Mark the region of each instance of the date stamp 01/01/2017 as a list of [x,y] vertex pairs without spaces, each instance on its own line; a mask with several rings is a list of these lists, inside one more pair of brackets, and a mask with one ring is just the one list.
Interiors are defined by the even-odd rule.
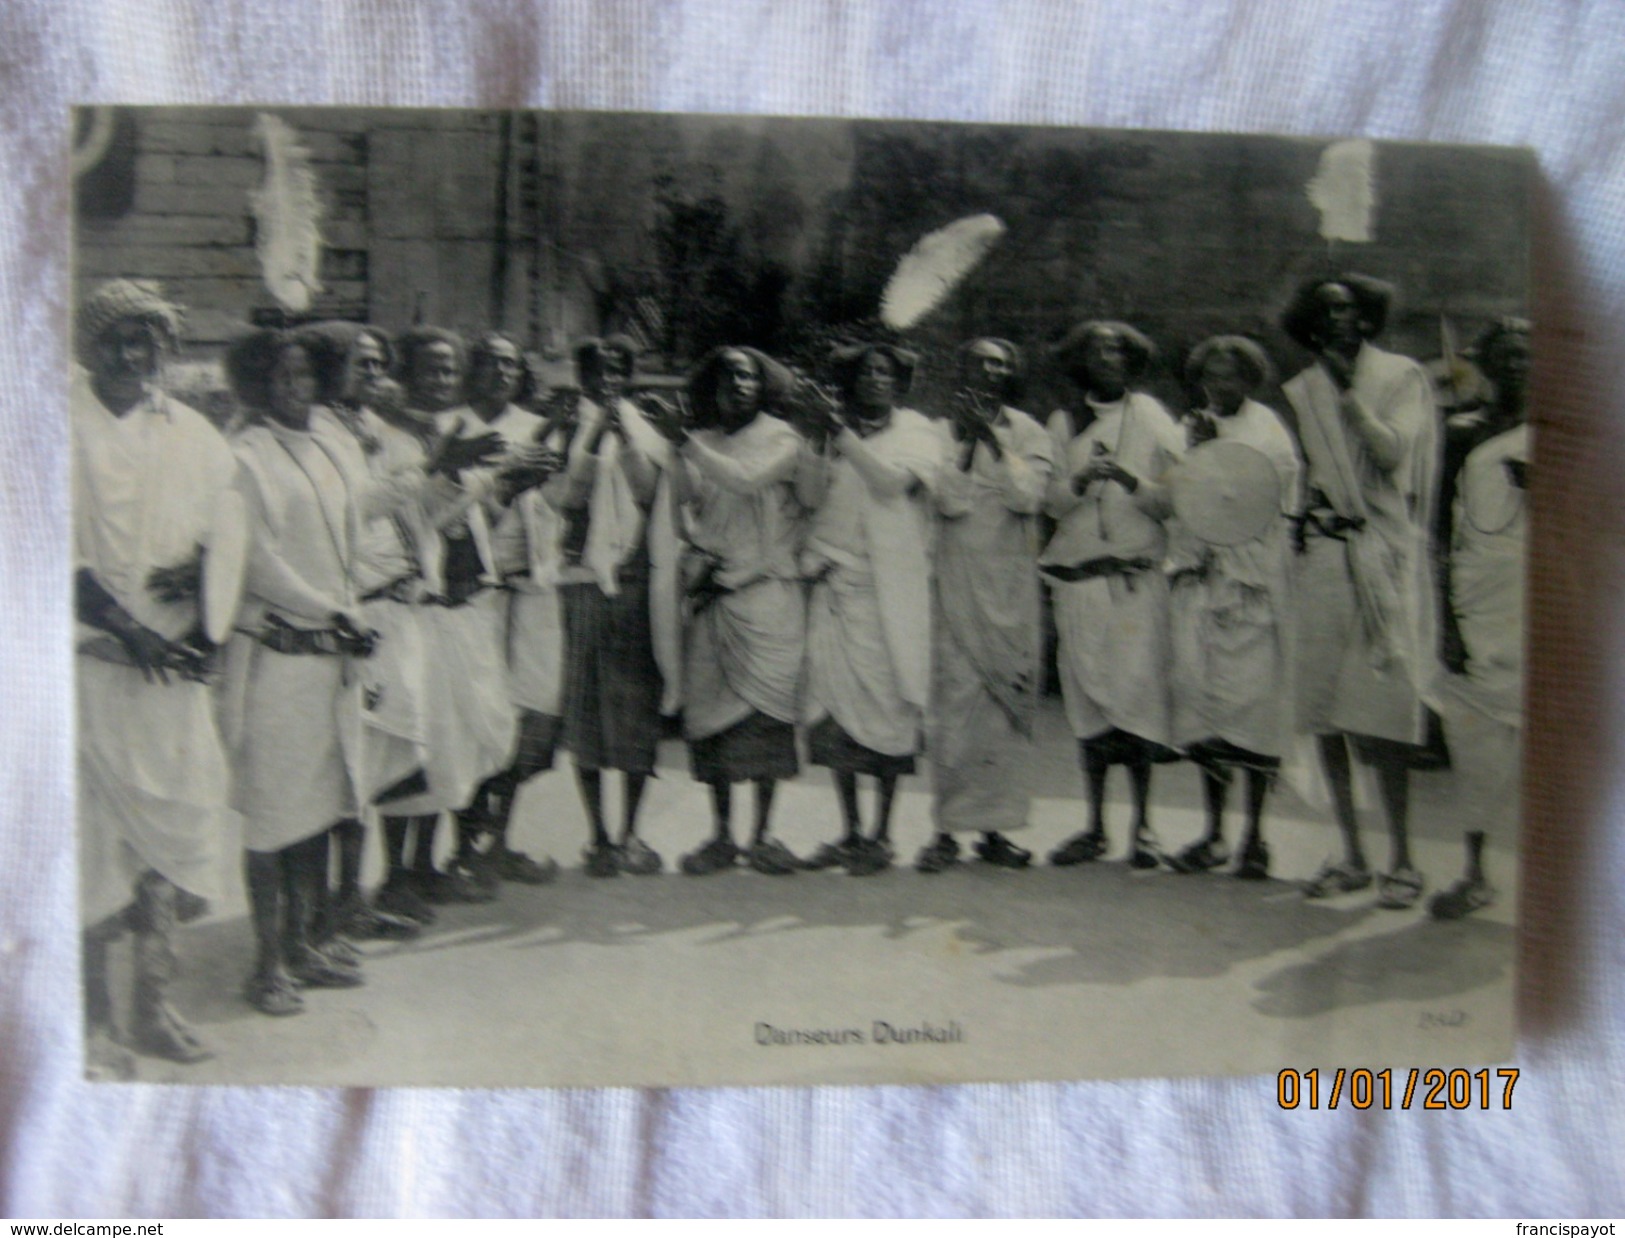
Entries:
[[1511,1108],[1514,1088],[1520,1073],[1518,1068],[1481,1068],[1473,1072],[1465,1068],[1413,1067],[1397,1076],[1392,1068],[1377,1070],[1339,1067],[1334,1071],[1282,1069],[1277,1075],[1277,1103],[1281,1109],[1318,1108],[1337,1109],[1345,1100],[1352,1109],[1453,1110]]

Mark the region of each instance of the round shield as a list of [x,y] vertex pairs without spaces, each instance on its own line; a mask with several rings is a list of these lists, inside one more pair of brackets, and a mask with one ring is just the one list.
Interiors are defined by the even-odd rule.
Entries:
[[249,531],[246,513],[241,501],[234,492],[227,491],[218,504],[210,530],[203,560],[201,602],[204,631],[209,641],[222,645],[231,633],[241,598],[249,547]]
[[1281,511],[1281,482],[1273,463],[1259,450],[1233,441],[1213,440],[1192,449],[1168,481],[1175,514],[1192,534],[1211,545],[1228,546],[1246,542],[1262,534]]

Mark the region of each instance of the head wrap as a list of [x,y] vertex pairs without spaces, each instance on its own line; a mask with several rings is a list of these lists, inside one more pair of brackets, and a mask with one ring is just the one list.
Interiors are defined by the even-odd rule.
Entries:
[[132,318],[155,327],[169,348],[178,348],[183,316],[181,307],[166,299],[159,285],[150,281],[118,279],[103,284],[81,302],[76,319],[75,352],[79,362],[88,368],[93,366],[95,345],[102,335],[117,322]]

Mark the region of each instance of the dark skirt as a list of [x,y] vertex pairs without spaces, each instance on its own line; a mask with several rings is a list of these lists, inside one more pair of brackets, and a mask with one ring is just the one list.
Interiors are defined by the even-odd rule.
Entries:
[[1225,771],[1231,768],[1240,768],[1257,771],[1272,777],[1280,770],[1281,758],[1253,752],[1224,739],[1213,738],[1190,745],[1186,753],[1194,763],[1206,770],[1228,777]]
[[751,780],[792,778],[800,771],[793,725],[757,711],[725,731],[690,742],[690,765],[693,779],[706,783],[729,783]]
[[564,620],[566,657],[562,741],[571,751],[578,769],[612,768],[632,773],[653,774],[661,728],[660,706],[664,682],[654,657],[648,578],[621,578],[617,595],[609,598],[594,582],[569,583],[560,588]]
[[808,732],[809,759],[812,764],[825,766],[836,771],[881,777],[915,774],[914,755],[894,756],[880,753],[858,743],[830,716],[811,726]]
[[1109,764],[1133,764],[1145,761],[1153,763],[1170,763],[1181,759],[1180,752],[1154,741],[1114,727],[1095,735],[1079,741],[1081,748],[1103,758]]
[[508,771],[516,785],[553,768],[563,728],[563,717],[522,708],[519,721],[519,734],[515,758]]

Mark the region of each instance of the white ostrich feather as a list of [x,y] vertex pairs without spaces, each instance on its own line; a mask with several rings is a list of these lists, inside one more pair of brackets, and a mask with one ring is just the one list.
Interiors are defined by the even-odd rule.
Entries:
[[1373,171],[1374,149],[1370,140],[1355,139],[1334,143],[1323,150],[1316,175],[1306,185],[1309,199],[1321,215],[1320,235],[1328,241],[1340,240],[1363,243],[1371,241],[1376,194]]
[[1002,221],[990,214],[965,217],[931,233],[917,242],[898,264],[883,293],[880,320],[895,330],[907,329],[931,311],[976,266],[1007,230]]
[[260,112],[253,127],[263,146],[265,171],[261,186],[249,195],[257,225],[257,251],[266,288],[285,309],[295,312],[307,311],[322,288],[318,276],[322,240],[319,228],[323,211],[308,151],[299,141],[297,132],[279,117]]

